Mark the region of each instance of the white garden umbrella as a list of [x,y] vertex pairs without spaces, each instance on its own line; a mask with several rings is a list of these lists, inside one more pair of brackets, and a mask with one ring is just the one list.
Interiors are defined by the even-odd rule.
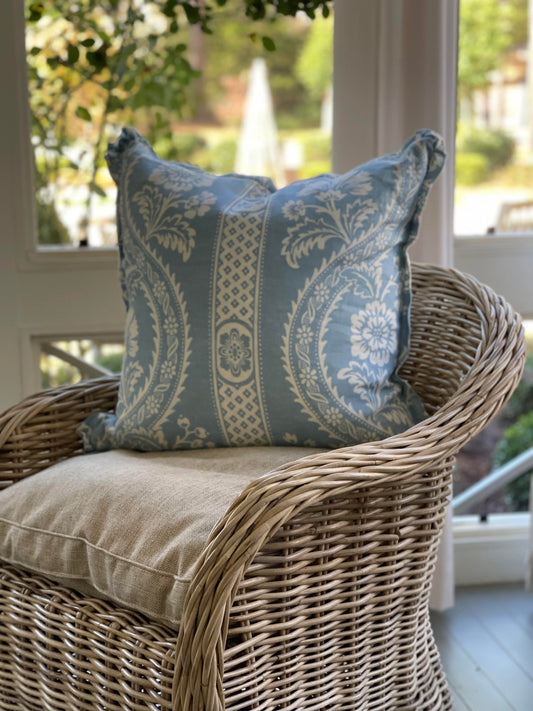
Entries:
[[236,157],[235,172],[250,175],[266,175],[272,177],[278,187],[282,185],[284,181],[276,126],[266,64],[264,58],[256,58],[252,63]]

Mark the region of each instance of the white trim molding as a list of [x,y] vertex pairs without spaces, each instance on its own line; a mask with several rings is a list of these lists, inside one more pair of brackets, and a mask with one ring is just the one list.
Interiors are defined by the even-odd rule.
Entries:
[[527,513],[490,514],[487,522],[480,522],[479,516],[456,516],[453,520],[455,570],[456,584],[460,586],[486,584],[526,582],[527,572],[528,540],[531,515]]
[[19,270],[24,271],[44,271],[68,269],[113,269],[116,273],[119,263],[119,255],[117,247],[91,247],[83,248],[67,246],[37,246],[33,245],[26,250],[24,254],[19,254]]
[[336,0],[335,6],[333,150],[333,170],[343,172],[376,156],[398,150],[406,139],[419,128],[431,128],[443,136],[447,149],[447,164],[439,180],[432,190],[424,214],[419,238],[410,250],[413,259],[450,266],[453,258],[453,219],[458,17],[458,0]]
[[455,239],[455,264],[457,268],[474,276],[482,282],[488,284],[498,293],[505,297],[524,318],[533,318],[533,235],[512,234],[502,235],[494,235],[467,237],[459,237]]

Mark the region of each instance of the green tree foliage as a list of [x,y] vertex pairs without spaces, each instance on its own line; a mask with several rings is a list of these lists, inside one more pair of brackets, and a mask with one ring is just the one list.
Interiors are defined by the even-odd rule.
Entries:
[[476,89],[485,89],[490,82],[490,73],[499,67],[506,52],[512,47],[522,43],[527,39],[527,0],[460,0],[460,18],[458,80],[459,96],[469,98]]
[[508,165],[513,161],[516,147],[514,139],[501,130],[487,129],[475,129],[471,127],[465,135],[461,129],[457,133],[456,182],[463,185],[476,185],[490,177],[495,171]]
[[527,357],[524,375],[506,406],[504,412],[505,417],[508,422],[513,422],[523,415],[533,412],[533,353]]
[[[222,98],[226,90],[225,81],[226,77],[240,77],[244,82],[254,57],[264,57],[267,64],[270,85],[275,101],[276,116],[282,125],[287,118],[299,114],[310,115],[309,96],[304,86],[288,68],[294,67],[303,48],[310,29],[309,23],[301,18],[283,17],[259,20],[252,24],[245,22],[241,0],[229,0],[223,8],[214,14],[211,26],[213,35],[206,37],[203,70],[205,77],[205,100],[209,103],[215,103]],[[274,51],[261,40],[268,36],[273,43]]]
[[[502,466],[528,449],[533,447],[533,411],[519,417],[517,422],[507,429],[495,453],[494,462],[496,466]],[[528,511],[529,503],[530,479],[533,474],[533,470],[529,470],[515,480],[506,486],[506,497],[511,511]]]
[[331,17],[320,19],[314,22],[306,39],[304,47],[299,57],[296,67],[297,76],[313,97],[321,100],[332,84],[333,74],[333,18]]
[[[506,430],[499,444],[494,456],[494,463],[496,467],[502,466],[529,448],[533,447],[533,354],[527,357],[524,375],[506,406],[503,413],[506,420],[512,423]],[[506,498],[511,511],[527,510],[529,503],[530,479],[533,474],[532,469],[506,486]]]
[[39,237],[40,244],[46,245],[63,244],[68,244],[70,240],[68,231],[58,215],[54,202],[48,200],[40,195],[38,195],[36,201],[36,212],[37,222],[40,232]]
[[[185,88],[195,75],[186,57],[186,47],[172,31],[175,21],[168,8],[123,0],[63,0],[59,2],[29,3],[28,41],[29,85],[33,140],[36,154],[38,181],[48,193],[57,182],[59,171],[71,170],[70,180],[80,182],[79,170],[86,169],[84,180],[88,185],[85,223],[90,222],[93,195],[104,193],[98,174],[110,129],[128,120],[135,111],[142,108],[146,117],[152,124],[163,123],[161,110],[178,112],[183,104]],[[49,204],[54,200],[49,197],[40,201]],[[75,150],[74,143],[85,148]]]
[[[492,130],[489,123],[488,89],[494,80],[493,73],[497,70],[504,71],[510,52],[527,42],[527,26],[528,0],[461,0],[460,7],[459,53],[458,62],[458,97],[460,101],[462,119],[458,126],[456,150],[456,182],[462,185],[476,185],[490,178],[496,170],[513,162],[515,147],[513,139],[500,130]],[[476,92],[484,96],[486,128],[482,131],[472,125],[473,99]]]
[[[331,8],[333,4],[332,0],[244,0],[245,12],[246,16],[253,20],[259,20],[264,19],[270,15],[276,14],[294,17],[299,12],[304,12],[309,17],[314,20],[319,10],[325,18],[329,16]],[[219,6],[225,5],[227,0],[217,0]]]
[[[146,0],[27,0],[29,85],[37,175],[41,193],[37,199],[48,206],[54,202],[53,188],[60,173],[71,170],[70,182],[88,185],[85,224],[90,222],[94,195],[104,195],[102,179],[99,173],[110,131],[127,122],[141,118],[146,132],[160,136],[169,131],[171,117],[179,117],[186,103],[188,86],[198,75],[189,62],[187,27],[197,27],[206,34],[211,34],[215,9],[227,5],[227,0]],[[294,16],[301,11],[312,19],[319,12],[327,17],[332,0],[238,0],[244,20],[263,23],[259,41],[264,51],[271,52],[276,44],[266,31],[276,16]],[[243,33],[248,37],[254,33],[247,28]]]
[[509,15],[510,30],[512,39],[512,45],[515,46],[526,45],[528,41],[528,20],[529,0],[509,0],[509,7],[508,11]]

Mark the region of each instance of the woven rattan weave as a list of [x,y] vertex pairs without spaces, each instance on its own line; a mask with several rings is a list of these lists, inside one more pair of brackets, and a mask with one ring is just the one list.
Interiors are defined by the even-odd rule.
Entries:
[[[13,710],[170,709],[177,711],[272,711],[279,709],[294,711],[446,711],[452,707],[429,622],[428,599],[437,545],[450,492],[454,454],[501,409],[520,377],[524,356],[521,322],[505,302],[488,289],[455,271],[420,265],[413,268],[412,350],[402,372],[425,401],[429,418],[403,434],[378,443],[355,446],[315,455],[285,466],[253,482],[232,505],[211,536],[188,593],[179,634],[105,601],[86,598],[30,573],[5,565],[0,570],[0,708]],[[109,378],[50,391],[30,398],[0,417],[0,487],[5,487],[81,450],[75,427],[92,411],[114,408],[118,380]]]

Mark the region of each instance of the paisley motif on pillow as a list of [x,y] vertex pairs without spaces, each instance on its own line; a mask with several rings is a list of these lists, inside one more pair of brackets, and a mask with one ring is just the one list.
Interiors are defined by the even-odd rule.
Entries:
[[384,438],[402,431],[425,417],[418,395],[397,375],[409,347],[410,273],[406,249],[417,234],[420,216],[429,188],[444,166],[442,139],[428,129],[417,132],[399,152],[371,161],[343,175],[322,175],[276,190],[270,179],[237,175],[214,176],[192,165],[163,161],[133,129],[124,129],[119,140],[108,148],[108,165],[118,188],[117,211],[121,280],[126,307],[125,354],[116,416],[97,412],[80,427],[87,451],[122,447],[146,451],[218,446],[278,445],[286,444],[333,447]]

